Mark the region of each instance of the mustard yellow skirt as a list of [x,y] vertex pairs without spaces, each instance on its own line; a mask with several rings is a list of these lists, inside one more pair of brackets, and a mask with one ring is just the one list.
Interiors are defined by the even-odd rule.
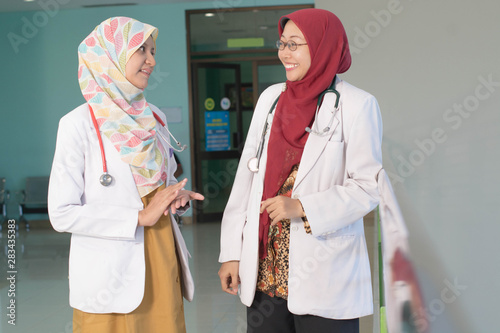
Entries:
[[[73,315],[73,333],[146,333],[166,332],[173,333],[186,333],[181,284],[181,278],[180,265],[176,251],[170,215],[164,216],[153,226],[144,228],[144,238],[146,271],[145,290],[143,299],[138,308],[127,314],[98,314],[88,313],[75,309]],[[142,198],[145,207],[148,204],[156,192],[164,188],[164,185]]]

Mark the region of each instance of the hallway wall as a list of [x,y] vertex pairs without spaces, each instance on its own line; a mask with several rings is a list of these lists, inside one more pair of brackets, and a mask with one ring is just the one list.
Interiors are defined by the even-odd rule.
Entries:
[[[84,102],[77,80],[77,46],[101,22],[111,16],[129,16],[151,24],[159,28],[157,63],[146,92],[146,99],[159,107],[180,107],[182,111],[182,122],[169,125],[170,130],[181,142],[189,144],[189,116],[185,16],[185,9],[213,9],[221,20],[225,11],[233,7],[242,7],[303,4],[313,1],[283,0],[230,0],[189,2],[160,5],[144,5],[63,10],[54,7],[34,12],[16,12],[0,13],[0,61],[2,68],[0,87],[2,102],[0,110],[2,116],[0,137],[3,143],[0,147],[0,177],[7,177],[7,188],[11,193],[9,217],[18,217],[15,192],[24,188],[25,177],[49,175],[54,151],[58,121],[65,114]],[[183,176],[190,178],[191,171],[189,150],[178,155],[184,170]],[[191,187],[190,180],[187,187]]]
[[355,3],[324,0],[316,0],[316,7],[331,10],[343,21],[350,42],[353,59],[352,68],[342,77],[347,81],[373,94],[379,100],[384,124],[384,165],[390,174],[410,232],[410,244],[420,280],[424,288],[425,304],[432,326],[432,332],[492,332],[498,326],[496,312],[500,290],[500,266],[494,257],[500,250],[497,239],[500,231],[497,209],[500,199],[498,171],[500,167],[500,44],[498,40],[500,3],[488,0],[460,1],[363,0]]

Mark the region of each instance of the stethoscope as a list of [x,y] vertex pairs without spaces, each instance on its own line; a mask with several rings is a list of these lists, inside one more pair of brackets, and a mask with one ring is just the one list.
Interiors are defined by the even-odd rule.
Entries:
[[[310,127],[306,127],[305,130],[306,132],[320,136],[325,136],[330,130],[334,120],[336,113],[339,108],[340,94],[334,87],[335,77],[331,85],[319,95],[316,108],[315,115],[315,119],[317,119],[319,110],[322,104],[324,96],[328,93],[334,93],[336,96],[336,100],[334,108],[331,112],[332,114],[330,120],[328,124],[322,131],[311,129]],[[266,135],[269,126],[272,121],[273,117],[273,112],[279,99],[281,95],[281,93],[275,100],[268,112],[266,121],[262,132],[260,141],[256,155],[248,160],[247,165],[248,168],[251,172],[256,173],[259,171],[259,167],[260,161],[262,154]],[[286,82],[282,90],[285,91],[286,87]]]
[[[94,125],[99,143],[101,154],[103,169],[103,174],[99,177],[100,184],[104,186],[108,186],[113,182],[113,178],[107,171],[107,166],[103,144],[102,138],[100,133],[98,124],[96,119],[92,108],[89,103],[89,109],[93,124]],[[154,112],[153,113],[155,118],[168,133],[171,138],[175,141],[178,148],[173,147],[161,132],[157,130],[157,132],[170,147],[174,150],[178,152],[184,151],[187,147],[187,145],[182,145],[171,133],[165,125],[161,118]]]

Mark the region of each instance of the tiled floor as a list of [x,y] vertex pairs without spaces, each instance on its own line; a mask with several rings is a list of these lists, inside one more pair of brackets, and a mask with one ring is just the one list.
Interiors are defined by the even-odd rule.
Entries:
[[[22,225],[16,239],[16,266],[17,270],[15,287],[16,315],[16,326],[8,324],[9,317],[5,314],[10,301],[9,292],[10,285],[5,276],[0,281],[0,332],[5,333],[13,332],[20,333],[71,333],[72,311],[68,304],[68,282],[67,278],[70,235],[58,233],[52,230],[46,221],[32,221],[31,231],[26,232]],[[200,223],[196,225],[183,225],[181,229],[193,257],[190,263],[196,287],[194,302],[185,302],[185,309],[187,329],[188,333],[233,333],[246,332],[246,310],[237,297],[221,292],[218,275],[219,223]],[[361,319],[361,332],[372,332],[371,326],[372,316]],[[7,235],[5,227],[1,234],[0,243],[2,252],[7,253]],[[2,277],[7,275],[7,255],[1,255]]]

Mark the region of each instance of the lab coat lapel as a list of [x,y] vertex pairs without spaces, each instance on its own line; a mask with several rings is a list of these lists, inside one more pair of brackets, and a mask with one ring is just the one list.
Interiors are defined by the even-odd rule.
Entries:
[[[327,144],[337,129],[340,123],[339,119],[341,110],[338,110],[335,114],[330,130],[326,135],[321,135],[310,133],[305,145],[294,187],[295,190],[305,177],[311,170],[314,165],[323,152]],[[335,95],[331,93],[326,95],[317,117],[312,126],[313,130],[321,132],[327,126],[331,119],[335,103]]]
[[[109,139],[101,133],[108,171],[114,178],[113,182],[119,181],[124,181],[124,185],[130,193],[131,197],[135,197],[135,199],[140,201],[141,199],[138,191],[129,165],[122,161],[118,152]],[[89,137],[91,141],[91,145],[97,149],[97,150],[94,154],[99,157],[100,170],[102,170],[101,152],[99,148],[99,142],[97,137],[96,130],[90,118],[90,112],[88,116],[89,117],[90,133]],[[113,189],[113,183],[110,185]]]

